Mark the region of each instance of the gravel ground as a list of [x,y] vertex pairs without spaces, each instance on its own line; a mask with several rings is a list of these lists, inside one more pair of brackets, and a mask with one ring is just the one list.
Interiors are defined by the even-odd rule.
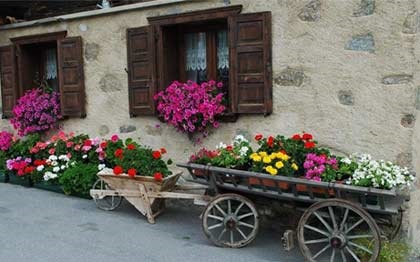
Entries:
[[93,201],[66,196],[36,189],[0,183],[0,261],[5,262],[47,262],[63,261],[70,262],[75,261],[79,262],[138,261],[144,262],[151,261],[228,261],[291,261],[304,261],[297,248],[290,252],[286,252],[282,249],[280,239],[282,233],[281,229],[263,226],[256,239],[250,246],[240,249],[228,249],[215,247],[206,238],[201,230],[200,209],[184,203],[171,204],[163,214],[157,218],[157,223],[153,225],[147,223],[146,219],[129,204],[125,202],[117,211],[108,212],[97,209]]

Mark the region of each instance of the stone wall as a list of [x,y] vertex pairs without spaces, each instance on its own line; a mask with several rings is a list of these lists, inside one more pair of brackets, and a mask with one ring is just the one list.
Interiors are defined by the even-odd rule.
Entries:
[[[208,0],[119,13],[111,17],[102,16],[18,29],[1,31],[0,46],[9,44],[9,38],[25,35],[67,30],[69,36],[83,36],[87,101],[87,118],[65,120],[64,127],[67,131],[86,132],[93,136],[108,136],[114,133],[120,133],[124,136],[131,136],[150,146],[165,146],[175,161],[185,161],[190,154],[201,146],[213,146],[220,141],[226,142],[239,133],[251,138],[256,131],[266,134],[278,133],[288,135],[304,130],[313,133],[320,144],[341,153],[362,152],[371,153],[374,157],[395,161],[420,171],[420,162],[417,149],[420,144],[420,125],[416,121],[420,107],[419,75],[420,67],[420,40],[418,34],[420,0],[268,0],[264,1],[244,0]],[[190,142],[186,136],[161,123],[154,117],[129,118],[126,65],[126,28],[147,25],[146,17],[221,6],[242,3],[244,12],[272,11],[273,59],[273,114],[269,116],[241,116],[236,123],[225,123],[205,140],[203,145],[197,146]],[[408,235],[420,245],[420,209],[414,207],[410,212],[410,225]],[[9,126],[5,120],[1,122],[2,127]],[[420,198],[416,191],[412,199]]]

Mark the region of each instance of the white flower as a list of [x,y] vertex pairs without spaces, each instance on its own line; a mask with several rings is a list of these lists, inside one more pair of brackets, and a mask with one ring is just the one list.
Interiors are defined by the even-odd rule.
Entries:
[[69,161],[69,159],[67,155],[61,155],[57,158],[60,160],[67,161],[65,162]]
[[341,162],[346,164],[350,164],[353,162],[347,157],[343,158],[342,157]]
[[104,169],[106,166],[105,164],[100,164],[99,163],[98,168],[99,171]]
[[69,165],[73,166],[77,163],[75,162],[73,162]]
[[242,135],[237,135],[234,139],[233,143],[235,144],[239,144],[243,142],[250,142]]
[[36,169],[38,170],[36,171],[42,171],[44,169],[44,165],[40,165],[39,166],[38,165]]
[[58,159],[56,155],[50,155],[48,159],[52,161],[56,161]]
[[84,159],[86,159],[88,156],[86,154],[81,157]]
[[43,177],[45,181],[47,181],[51,179],[57,178],[58,177],[57,174],[53,173],[49,171],[47,171],[44,175]]
[[56,161],[52,161],[51,164],[53,166],[57,166],[58,164],[58,162]]
[[60,168],[62,170],[66,169],[66,166],[65,165],[61,165]]
[[246,156],[249,149],[248,147],[244,146],[240,148],[240,153],[239,151],[240,155],[241,156]]
[[228,146],[222,142],[220,142],[218,146],[215,147],[218,149],[224,149]]
[[60,171],[60,167],[56,166],[58,167],[54,167],[53,170],[53,172],[59,172]]

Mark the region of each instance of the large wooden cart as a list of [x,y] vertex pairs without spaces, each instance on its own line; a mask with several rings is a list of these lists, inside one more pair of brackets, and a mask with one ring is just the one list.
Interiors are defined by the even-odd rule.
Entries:
[[241,247],[247,245],[255,238],[258,228],[259,218],[255,203],[272,204],[272,200],[296,207],[296,211],[302,212],[296,228],[296,232],[299,248],[307,261],[376,261],[380,251],[381,238],[386,237],[393,238],[400,228],[402,219],[402,204],[409,199],[395,190],[384,190],[354,186],[338,183],[329,183],[312,181],[304,179],[280,176],[271,176],[266,174],[187,163],[177,165],[187,169],[196,183],[208,185],[210,192],[217,196],[207,206],[203,215],[203,228],[205,233],[214,244],[227,247]]

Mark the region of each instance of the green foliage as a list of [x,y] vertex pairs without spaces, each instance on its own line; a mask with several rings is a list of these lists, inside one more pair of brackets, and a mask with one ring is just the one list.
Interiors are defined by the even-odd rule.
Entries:
[[9,158],[14,158],[20,156],[30,156],[30,150],[36,143],[36,142],[40,141],[40,135],[37,133],[33,133],[35,134],[30,134],[26,136],[12,144],[8,152]]
[[[377,262],[388,262],[407,261],[409,255],[411,250],[410,246],[403,242],[393,242],[385,240],[381,240],[381,249]],[[368,254],[362,250],[359,249],[355,249],[356,254],[360,257],[362,262],[369,261],[370,257],[370,254]],[[371,248],[374,243],[369,239],[358,239],[354,241],[358,244],[366,247]]]
[[59,183],[62,187],[64,192],[69,195],[71,194],[76,195],[88,196],[90,190],[97,179],[98,168],[97,164],[76,162],[77,163],[73,165],[64,171],[64,172],[59,178]]

